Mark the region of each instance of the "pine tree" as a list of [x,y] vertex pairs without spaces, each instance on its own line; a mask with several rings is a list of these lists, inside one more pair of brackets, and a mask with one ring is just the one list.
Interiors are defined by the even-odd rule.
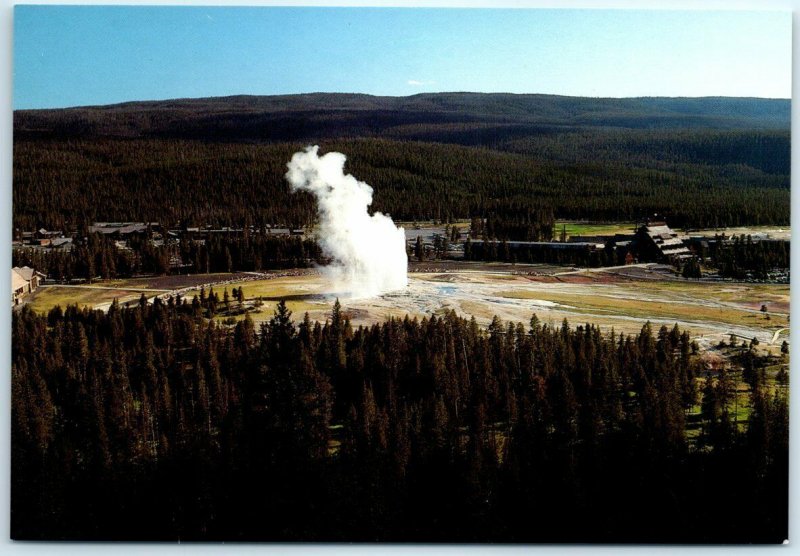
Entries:
[[425,251],[421,236],[418,235],[416,241],[414,249],[414,254],[417,260],[421,262],[425,260]]

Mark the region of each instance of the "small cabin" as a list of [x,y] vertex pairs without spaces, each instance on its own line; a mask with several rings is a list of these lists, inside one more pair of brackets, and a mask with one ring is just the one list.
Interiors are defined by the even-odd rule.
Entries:
[[21,267],[14,267],[11,272],[12,292],[12,303],[15,305],[19,304],[24,295],[31,293],[37,289],[41,280],[45,278],[45,275],[27,266]]

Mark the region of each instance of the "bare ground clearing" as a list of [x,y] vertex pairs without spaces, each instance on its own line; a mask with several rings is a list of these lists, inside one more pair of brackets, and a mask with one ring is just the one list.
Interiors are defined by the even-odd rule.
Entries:
[[[779,343],[788,338],[789,285],[693,281],[679,279],[659,265],[580,271],[567,270],[568,274],[554,275],[554,267],[543,265],[486,265],[472,264],[440,265],[425,272],[421,263],[409,276],[409,286],[404,290],[368,299],[341,299],[342,305],[351,315],[354,325],[378,323],[388,317],[424,317],[451,309],[464,316],[474,316],[480,324],[487,325],[495,315],[504,320],[527,322],[535,312],[543,322],[556,326],[565,318],[573,324],[591,323],[620,332],[636,333],[647,320],[655,326],[678,324],[692,333],[703,346],[712,346],[733,333],[745,338],[757,337],[762,344]],[[52,288],[51,296],[38,294],[31,300],[37,310],[46,311],[50,306],[75,302],[102,309],[106,309],[114,297],[127,301],[139,299],[141,286],[150,286],[153,296],[177,294],[190,298],[199,293],[199,283],[212,287],[222,296],[223,290],[242,286],[247,300],[262,299],[263,305],[252,317],[257,321],[269,319],[278,301],[284,298],[298,320],[307,311],[312,319],[324,321],[329,317],[332,306],[340,292],[332,291],[323,276],[312,269],[270,274],[204,275],[191,277],[191,281],[177,280],[171,283],[177,287],[166,293],[153,287],[169,285],[166,281],[143,279],[96,284],[93,288]],[[768,306],[769,320],[760,310],[762,303]]]

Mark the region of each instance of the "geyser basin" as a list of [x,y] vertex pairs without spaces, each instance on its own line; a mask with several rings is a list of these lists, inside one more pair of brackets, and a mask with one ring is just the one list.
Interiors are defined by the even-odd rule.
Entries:
[[317,239],[323,251],[333,262],[321,270],[337,290],[349,293],[348,298],[354,299],[371,297],[404,288],[408,285],[406,248],[404,230],[395,226],[391,218],[379,212],[369,215],[368,208],[372,201],[373,188],[344,172],[346,156],[335,151],[318,157],[318,146],[312,146],[294,154],[288,165],[286,176],[293,191],[308,191],[314,194],[317,200],[319,220]]

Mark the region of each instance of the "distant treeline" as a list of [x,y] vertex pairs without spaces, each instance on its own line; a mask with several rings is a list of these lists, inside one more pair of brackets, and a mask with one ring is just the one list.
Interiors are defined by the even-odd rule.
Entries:
[[750,276],[760,279],[766,279],[769,272],[775,269],[790,269],[790,241],[753,241],[751,236],[734,236],[731,242],[720,242],[712,243],[707,251],[703,249],[699,250],[701,256],[706,256],[710,263],[719,269],[720,275],[731,278],[740,279]]
[[20,248],[12,250],[12,266],[29,266],[46,274],[49,279],[68,281],[73,279],[124,278],[142,274],[167,274],[248,271],[304,267],[326,262],[317,243],[313,240],[300,237],[260,233],[246,234],[242,237],[230,237],[209,233],[198,242],[184,235],[177,244],[156,245],[146,237],[132,237],[125,248],[118,248],[111,238],[98,233],[76,238],[72,249],[67,251]]
[[15,136],[24,139],[97,137],[150,138],[172,138],[243,142],[258,141],[281,142],[307,142],[342,137],[390,137],[413,141],[434,141],[496,147],[505,141],[578,129],[675,130],[789,130],[791,101],[787,99],[713,97],[699,98],[594,98],[528,94],[441,93],[396,97],[382,97],[359,94],[315,93],[311,94],[272,96],[239,96],[124,103],[115,105],[49,110],[17,110],[14,115]]
[[[657,213],[666,217],[671,227],[707,227],[789,223],[788,133],[725,132],[706,136],[708,144],[701,149],[678,134],[660,141],[685,154],[668,161],[661,160],[670,149],[653,149],[648,135],[639,136],[637,151],[612,148],[615,140],[602,132],[591,140],[596,144],[590,149],[579,148],[570,136],[558,136],[560,155],[532,148],[529,154],[507,153],[463,146],[370,139],[323,141],[323,151],[340,150],[348,155],[347,171],[375,188],[373,208],[401,220],[448,220],[529,211],[534,213],[549,212],[556,218],[629,221]],[[78,139],[67,141],[28,141],[16,139],[14,151],[14,226],[20,229],[75,229],[79,221],[157,221],[168,227],[183,225],[282,225],[296,227],[313,223],[316,205],[308,194],[291,194],[285,180],[286,162],[303,144],[256,145],[165,140]],[[745,142],[758,154],[748,157],[746,149],[737,163],[695,160],[703,149],[720,156],[733,156]],[[629,141],[636,142],[638,136],[626,132]],[[605,136],[609,145],[599,146]]]
[[611,266],[619,263],[624,265],[624,259],[620,262],[614,249],[607,248],[599,249],[592,249],[582,246],[572,246],[568,249],[561,249],[548,246],[517,244],[510,243],[506,240],[498,241],[478,241],[474,242],[468,238],[464,246],[464,256],[466,260],[491,262],[496,261],[515,263],[540,263],[575,266],[590,267]]
[[552,241],[555,219],[552,210],[532,210],[528,207],[521,208],[511,205],[502,210],[501,214],[491,211],[483,218],[472,218],[469,231],[472,238],[479,239],[529,241]]
[[[241,235],[207,234],[198,241],[194,234],[184,234],[176,244],[156,245],[144,236],[131,238],[126,248],[118,248],[111,238],[98,233],[76,238],[70,251],[17,248],[12,250],[12,266],[31,266],[56,281],[126,278],[144,274],[155,275],[266,270],[304,267],[329,262],[314,239],[260,232]],[[466,260],[523,263],[542,263],[591,267],[624,264],[628,251],[615,249],[608,245],[604,248],[594,249],[572,245],[565,249],[544,246],[517,244],[507,239],[474,241],[468,237],[464,243],[463,255]],[[750,237],[736,236],[731,243],[711,242],[707,249],[699,240],[690,244],[697,257],[708,266],[716,268],[723,277],[743,279],[749,276],[764,280],[773,269],[789,269],[791,244],[787,241],[753,241]],[[546,229],[533,227],[530,214],[509,224],[492,216],[485,222],[479,219],[473,219],[473,229],[480,230],[482,238],[516,236],[535,239],[522,241],[542,241]],[[431,257],[445,259],[448,242],[438,237],[431,252],[424,251],[420,240],[408,255],[421,260]],[[533,213],[533,221],[540,217],[550,223],[548,214]],[[694,265],[691,276],[699,278],[699,266]],[[631,255],[638,256],[635,249],[631,249]]]
[[[191,303],[156,302],[126,309],[114,304],[107,313],[71,307],[40,316],[25,307],[12,318],[12,433],[11,536],[16,539],[430,541],[707,542],[782,542],[788,534],[788,411],[785,391],[768,392],[758,358],[750,357],[751,414],[745,430],[732,423],[735,384],[724,371],[697,391],[700,367],[691,338],[676,327],[653,331],[648,323],[637,335],[602,334],[596,326],[551,326],[533,318],[527,326],[494,320],[487,330],[452,313],[423,320],[394,320],[354,330],[337,302],[327,323],[293,322],[283,303],[259,331],[247,317],[230,329],[205,320]],[[701,402],[701,433],[695,444],[686,441],[687,410]]]
[[[692,240],[687,243],[696,257],[689,268],[683,267],[686,277],[701,277],[700,263],[717,270],[722,277],[737,279],[754,278],[762,280],[768,279],[771,271],[790,268],[790,242],[778,240],[753,240],[751,236],[740,235],[725,241],[719,238],[709,242],[702,240]],[[575,245],[565,248],[517,243],[517,238],[500,235],[503,239],[485,240],[486,237],[499,237],[486,234],[484,227],[483,241],[473,241],[469,237],[464,244],[464,259],[489,262],[496,261],[518,263],[542,263],[591,267],[608,266],[626,264],[626,256],[630,253],[635,259],[640,260],[641,254],[634,244],[624,249],[617,249],[609,242],[604,247],[592,249]]]

